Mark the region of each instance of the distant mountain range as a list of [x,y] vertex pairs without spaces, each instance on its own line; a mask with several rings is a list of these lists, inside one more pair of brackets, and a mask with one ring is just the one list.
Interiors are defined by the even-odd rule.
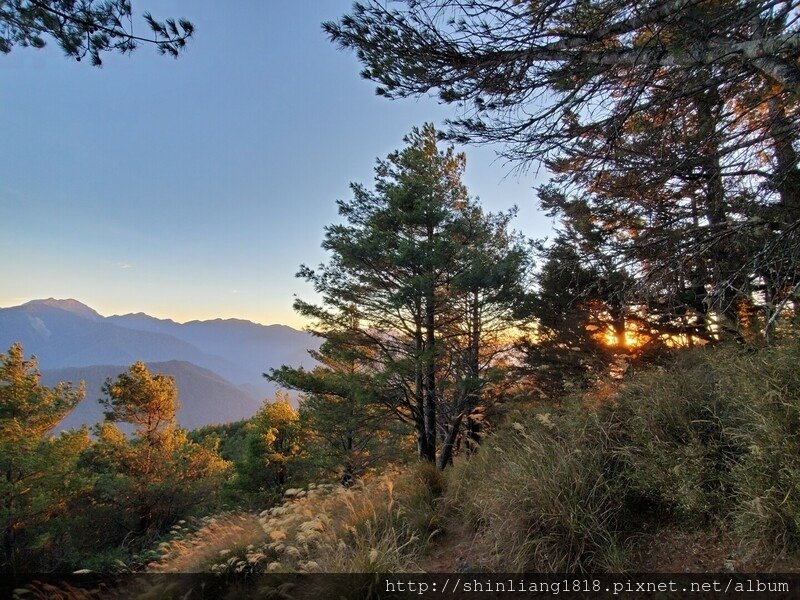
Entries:
[[[146,363],[151,373],[160,373],[173,376],[179,392],[180,409],[178,413],[178,420],[181,426],[190,429],[213,423],[224,423],[249,418],[259,409],[263,400],[234,385],[213,372],[185,361],[169,361],[165,362]],[[96,365],[85,367],[71,367],[42,371],[41,381],[44,385],[52,386],[60,382],[86,382],[86,396],[79,404],[59,425],[59,429],[77,428],[86,425],[92,425],[104,419],[103,409],[98,401],[102,396],[101,388],[107,378],[115,379],[119,374],[127,370],[129,365]]]
[[137,360],[146,361],[153,369],[175,376],[183,406],[178,420],[185,427],[238,420],[252,415],[265,397],[271,397],[277,388],[263,378],[262,373],[281,365],[313,367],[314,363],[307,350],[319,347],[319,341],[313,335],[282,325],[263,325],[236,319],[193,321],[184,324],[139,313],[104,317],[88,306],[72,299],[63,300],[34,300],[19,306],[0,309],[0,351],[5,351],[13,342],[21,342],[26,355],[36,354],[45,381],[48,385],[60,380],[87,381],[87,398],[64,422],[65,427],[93,422],[102,418],[102,411],[96,401],[105,378],[116,376]]

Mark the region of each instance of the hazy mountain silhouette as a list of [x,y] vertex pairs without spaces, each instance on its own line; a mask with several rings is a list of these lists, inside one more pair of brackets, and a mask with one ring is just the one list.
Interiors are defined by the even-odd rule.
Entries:
[[16,341],[23,343],[26,354],[36,354],[43,369],[112,364],[129,364],[137,360],[151,361],[184,360],[214,371],[235,384],[250,384],[266,390],[262,373],[281,364],[312,366],[313,362],[306,350],[318,347],[319,341],[311,335],[284,325],[264,325],[237,319],[194,321],[182,324],[166,319],[158,319],[142,313],[103,317],[89,307],[75,300],[33,300],[20,306],[0,309],[0,347],[6,348]]
[[17,341],[22,342],[26,355],[35,354],[42,369],[115,364],[130,364],[136,360],[153,361],[184,360],[214,371],[238,383],[250,381],[245,370],[239,367],[232,361],[201,350],[189,343],[172,336],[123,327],[105,319],[90,308],[73,300],[61,301],[51,299],[44,301],[33,301],[17,307],[0,309],[0,347],[4,350]]
[[[249,406],[253,411],[245,415],[237,409],[223,419],[230,422],[253,414],[262,399],[273,395],[276,387],[265,380],[261,374],[281,365],[313,367],[314,363],[306,350],[318,347],[319,341],[310,334],[281,325],[264,325],[237,319],[194,321],[182,324],[166,319],[158,319],[142,313],[104,317],[88,306],[73,299],[60,299],[35,300],[19,306],[0,309],[0,351],[5,351],[13,342],[21,342],[26,355],[36,354],[41,369],[51,375],[54,369],[72,369],[69,376],[75,381],[81,379],[74,369],[93,366],[102,376],[87,377],[87,384],[96,386],[97,392],[105,377],[119,373],[107,374],[108,365],[121,365],[123,370],[138,359],[152,364],[179,360],[184,366],[182,379],[187,385],[202,381],[210,385],[211,379],[198,377],[199,370],[218,377],[216,383],[237,391],[231,397],[234,406]],[[220,397],[216,388],[213,394],[202,394],[183,389],[178,381],[179,390],[186,399],[205,398],[199,405]],[[187,376],[189,363],[198,370],[191,376]],[[257,400],[256,404],[243,402],[245,398]],[[221,413],[213,413],[213,419],[221,418]],[[103,414],[98,408],[95,414],[99,417]],[[189,422],[196,422],[195,416]]]
[[104,318],[93,309],[86,305],[74,299],[63,299],[47,298],[49,299],[31,300],[17,308],[26,308],[31,311],[35,311],[37,308],[46,307],[57,308],[94,321],[98,321]]
[[243,378],[221,371],[217,371],[233,382],[263,385],[262,373],[269,368],[283,365],[312,367],[314,363],[307,350],[319,347],[319,341],[313,335],[282,325],[262,325],[239,319],[219,319],[203,321],[192,321],[182,324],[166,319],[158,319],[142,313],[109,316],[106,321],[134,329],[172,336],[203,350],[233,360],[239,368],[243,369],[252,376]]
[[[181,426],[190,429],[209,424],[230,422],[251,417],[260,407],[263,400],[234,385],[213,372],[184,361],[169,361],[163,362],[147,363],[151,373],[161,373],[175,377],[181,408],[178,413],[178,421]],[[98,401],[102,395],[102,386],[107,378],[115,379],[121,373],[125,372],[129,365],[95,365],[84,367],[55,369],[42,371],[41,383],[50,386],[63,381],[77,382],[86,381],[86,396],[81,402],[62,422],[57,429],[75,428],[85,425],[92,425],[103,420],[103,409]]]

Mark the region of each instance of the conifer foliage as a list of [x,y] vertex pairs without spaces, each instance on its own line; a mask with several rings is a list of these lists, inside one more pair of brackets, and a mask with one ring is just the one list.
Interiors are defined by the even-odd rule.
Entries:
[[37,550],[56,541],[42,530],[45,523],[58,520],[81,489],[81,476],[75,472],[79,454],[89,443],[87,431],[67,432],[57,437],[49,435],[50,430],[80,401],[84,394],[83,388],[64,384],[49,388],[41,385],[35,357],[26,361],[21,344],[14,344],[6,354],[0,354],[0,503],[0,525],[3,537],[2,572],[14,572],[31,568],[32,559]]
[[[151,374],[144,363],[136,362],[115,380],[108,380],[104,388],[105,398],[102,402],[108,409],[105,422],[96,428],[97,440],[84,456],[85,462],[97,476],[94,494],[122,529],[142,534],[156,532],[173,523],[198,503],[212,501],[231,465],[218,455],[218,440],[205,444],[192,443],[185,431],[177,427],[176,414],[179,406],[173,377],[159,374]],[[129,439],[116,423],[132,425],[134,429]]]
[[573,290],[584,307],[622,338],[623,327],[633,327],[647,341],[677,340],[686,344],[773,337],[777,323],[800,310],[800,173],[797,156],[800,131],[800,8],[795,1],[720,1],[668,0],[591,2],[506,0],[431,0],[390,3],[372,1],[355,4],[352,13],[324,26],[332,40],[344,48],[355,50],[364,67],[361,75],[378,83],[378,93],[393,98],[435,93],[461,113],[449,122],[449,138],[461,142],[497,142],[501,152],[519,165],[544,164],[557,177],[538,192],[543,206],[562,222],[558,243],[542,254],[547,262],[568,250],[588,271],[579,277],[588,287]]
[[102,53],[116,51],[129,54],[141,44],[154,45],[160,53],[177,57],[193,34],[194,26],[188,20],[168,18],[162,21],[156,19],[147,11],[143,15],[151,34],[148,38],[134,33],[132,3],[128,0],[13,0],[0,3],[0,52],[9,53],[14,46],[44,48],[48,37],[56,41],[66,55],[79,61],[87,56],[95,67],[102,65]]
[[507,229],[510,215],[486,215],[468,193],[461,180],[466,158],[451,147],[439,151],[435,127],[426,125],[407,136],[405,147],[377,163],[374,190],[359,184],[352,184],[353,200],[338,202],[343,223],[327,226],[323,246],[331,255],[330,261],[316,269],[303,266],[298,275],[313,283],[323,300],[319,305],[298,300],[294,305],[301,314],[314,320],[313,331],[325,339],[326,358],[339,357],[338,367],[329,359],[325,369],[308,375],[288,368],[273,372],[274,380],[309,393],[342,398],[343,388],[332,374],[350,372],[349,378],[365,377],[370,383],[362,389],[344,386],[344,395],[350,402],[363,401],[364,394],[415,430],[419,457],[446,465],[462,436],[463,427],[489,400],[490,371],[509,349],[501,335],[519,321],[524,304],[527,258],[522,239]]

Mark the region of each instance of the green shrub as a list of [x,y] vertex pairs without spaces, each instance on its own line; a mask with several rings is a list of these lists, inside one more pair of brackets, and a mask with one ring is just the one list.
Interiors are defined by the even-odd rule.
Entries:
[[768,553],[800,551],[800,340],[796,337],[775,347],[757,350],[740,347],[710,348],[679,352],[670,368],[652,369],[625,383],[611,399],[595,411],[573,402],[547,413],[529,414],[493,435],[473,458],[456,464],[448,475],[447,505],[474,528],[481,555],[476,566],[487,569],[557,571],[632,569],[638,538],[661,527],[722,528],[746,547]]
[[611,409],[619,421],[617,451],[620,462],[620,476],[626,479],[631,510],[644,509],[658,514],[658,518],[697,526],[707,523],[732,508],[734,500],[730,479],[731,469],[747,448],[734,433],[744,419],[744,405],[720,393],[720,381],[726,377],[727,363],[735,358],[735,352],[727,350],[707,351],[684,351],[670,369],[645,372],[620,390]]
[[730,473],[731,487],[735,490],[737,501],[732,517],[734,529],[741,539],[767,551],[779,552],[800,550],[800,343],[796,340],[789,344],[741,356],[731,366],[740,375],[723,381],[720,386],[721,394],[745,408],[745,418],[739,422],[732,434],[747,449]]
[[699,525],[713,520],[729,526],[742,542],[769,552],[800,550],[800,389],[800,342],[795,338],[775,347],[755,351],[738,347],[721,348],[681,353],[671,369],[643,374],[619,393],[613,410],[622,422],[619,450],[625,467],[621,470],[631,493],[656,507],[660,517],[680,517],[681,523]]
[[607,426],[596,413],[589,413],[572,408],[560,414],[540,413],[519,422],[496,434],[474,458],[455,467],[450,474],[449,504],[459,507],[463,518],[477,528],[484,555],[480,568],[513,571],[556,571],[619,570],[626,567],[629,555],[618,533],[622,529],[623,505],[619,499],[621,493],[607,475],[613,468],[613,456],[608,445]]

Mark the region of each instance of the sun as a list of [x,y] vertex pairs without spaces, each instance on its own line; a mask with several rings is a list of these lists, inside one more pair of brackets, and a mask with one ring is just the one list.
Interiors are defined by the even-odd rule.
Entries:
[[625,350],[635,350],[642,347],[649,341],[650,337],[641,331],[633,324],[626,324],[622,342],[621,344],[616,331],[613,327],[609,325],[602,328],[595,333],[595,338],[605,345],[611,348],[617,348]]

